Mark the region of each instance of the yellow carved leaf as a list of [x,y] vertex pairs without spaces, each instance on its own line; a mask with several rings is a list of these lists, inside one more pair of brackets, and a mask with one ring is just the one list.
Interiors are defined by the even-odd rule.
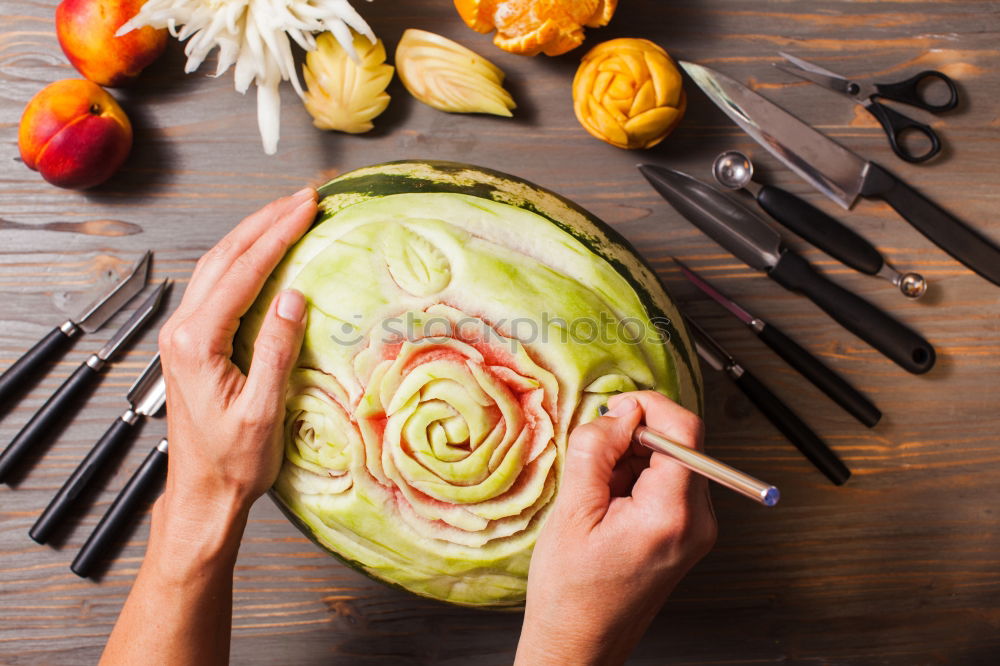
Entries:
[[396,50],[395,63],[401,80],[409,92],[421,102],[443,111],[469,113],[485,113],[509,117],[516,106],[511,96],[503,87],[504,73],[489,61],[459,44],[433,33],[408,28],[403,35]]
[[359,34],[354,35],[353,45],[358,58],[355,62],[330,32],[318,36],[316,50],[307,54],[303,74],[308,88],[303,97],[305,106],[318,128],[353,133],[362,133],[373,129],[372,120],[384,111],[391,98],[385,91],[393,75],[394,67],[385,63],[386,55],[381,39],[371,43],[368,38]]

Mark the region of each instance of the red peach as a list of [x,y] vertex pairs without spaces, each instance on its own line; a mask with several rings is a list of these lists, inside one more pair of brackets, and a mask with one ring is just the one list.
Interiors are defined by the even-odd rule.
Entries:
[[39,171],[45,180],[60,187],[82,189],[94,186],[108,179],[121,165],[129,154],[132,143],[132,126],[126,114],[111,95],[90,80],[68,79],[50,84],[37,93],[27,105],[21,119],[18,140],[21,157],[29,168]]
[[145,27],[115,38],[116,31],[139,11],[146,0],[63,0],[56,9],[56,31],[60,45],[74,67],[85,77],[102,86],[118,87],[131,81],[163,52],[168,36],[166,30]]

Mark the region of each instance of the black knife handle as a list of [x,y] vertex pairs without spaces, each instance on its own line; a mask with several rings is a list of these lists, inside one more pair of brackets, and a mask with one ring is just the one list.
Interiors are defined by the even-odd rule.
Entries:
[[842,485],[849,479],[851,472],[833,451],[789,408],[750,372],[742,369],[742,374],[733,377],[736,384],[770,421],[790,442],[832,482],[837,485]]
[[88,485],[96,472],[101,469],[112,455],[128,437],[138,418],[130,411],[114,422],[94,446],[57,493],[29,531],[29,536],[39,544],[44,544],[58,527],[81,493]]
[[805,259],[791,251],[786,250],[768,275],[790,290],[803,293],[840,324],[908,371],[915,374],[927,373],[933,366],[937,357],[934,348],[921,336],[860,297],[844,289],[818,273]]
[[94,573],[95,566],[106,556],[108,550],[119,538],[122,530],[127,524],[149,491],[163,476],[167,459],[166,440],[162,440],[148,455],[120,492],[74,559],[70,567],[73,572],[81,577],[87,577]]
[[68,411],[74,407],[74,403],[93,385],[99,376],[104,363],[93,354],[87,361],[80,365],[50,398],[39,409],[9,444],[0,455],[0,483],[6,482],[23,457],[32,449],[42,445],[54,427]]
[[879,409],[860,392],[811,353],[774,326],[765,323],[758,333],[759,337],[783,359],[835,402],[868,428],[874,427],[879,421],[882,415]]
[[867,197],[876,197],[885,201],[914,227],[929,239],[956,259],[992,283],[1000,285],[1000,248],[994,242],[968,226],[882,167],[872,162],[869,166],[862,186],[861,195]]
[[27,389],[31,379],[38,374],[46,362],[53,362],[62,356],[69,347],[72,340],[80,330],[73,322],[68,321],[60,327],[56,327],[26,352],[0,376],[0,407],[6,406],[6,403]]
[[778,187],[763,185],[757,195],[757,200],[760,206],[780,223],[837,260],[858,271],[874,276],[883,268],[884,259],[880,252],[869,242],[839,221],[801,198]]

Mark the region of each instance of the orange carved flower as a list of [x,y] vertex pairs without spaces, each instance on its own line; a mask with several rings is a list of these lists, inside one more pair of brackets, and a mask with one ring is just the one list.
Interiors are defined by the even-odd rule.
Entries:
[[584,41],[584,27],[601,27],[607,25],[616,10],[618,0],[454,0],[458,12],[469,27],[479,32],[486,33],[496,29],[494,43],[503,50],[520,55],[536,55],[541,52],[551,56],[563,54],[579,46]]
[[667,52],[657,45],[645,39],[621,38],[602,43],[585,55],[573,82],[574,111],[579,121],[590,134],[615,146],[628,149],[649,148],[661,142],[681,120],[687,105],[680,73]]

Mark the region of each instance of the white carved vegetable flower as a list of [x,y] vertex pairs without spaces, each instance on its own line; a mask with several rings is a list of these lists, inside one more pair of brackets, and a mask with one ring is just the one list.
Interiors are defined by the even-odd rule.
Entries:
[[344,49],[356,59],[351,28],[375,43],[373,31],[346,0],[147,0],[137,15],[120,28],[119,35],[144,26],[169,29],[178,40],[187,41],[185,73],[194,72],[215,48],[219,49],[216,76],[220,76],[233,66],[235,89],[244,94],[252,82],[257,86],[258,123],[265,153],[276,153],[280,132],[280,101],[279,86],[282,80],[290,80],[295,91],[302,97],[303,92],[295,67],[291,45],[292,40],[308,52],[316,49],[314,33],[330,31]]

